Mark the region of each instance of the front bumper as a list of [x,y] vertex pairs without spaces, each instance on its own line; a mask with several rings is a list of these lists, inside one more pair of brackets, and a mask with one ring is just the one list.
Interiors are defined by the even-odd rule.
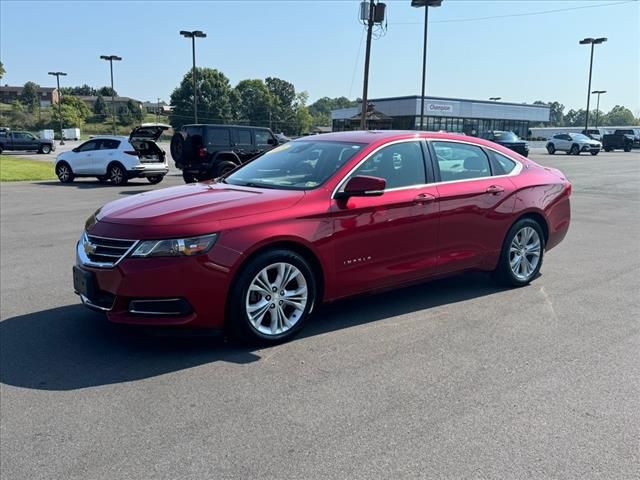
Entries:
[[[221,329],[224,324],[224,316],[230,279],[230,268],[224,265],[229,254],[227,248],[214,246],[208,254],[191,257],[144,258],[124,258],[113,267],[103,268],[89,266],[82,261],[82,247],[79,242],[77,246],[76,265],[74,269],[74,289],[85,306],[105,313],[109,320],[116,323],[161,326],[179,326]],[[77,282],[75,275],[84,275],[91,284],[89,288],[82,288]]]
[[599,152],[601,149],[602,148],[598,145],[597,145],[586,144],[581,146],[581,152],[593,152],[591,151]]

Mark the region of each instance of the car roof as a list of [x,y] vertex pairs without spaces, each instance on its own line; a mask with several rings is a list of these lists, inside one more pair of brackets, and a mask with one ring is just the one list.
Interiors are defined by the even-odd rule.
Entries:
[[122,141],[128,141],[129,139],[128,137],[124,136],[103,135],[95,135],[88,139],[87,141],[104,139],[108,139]]
[[270,130],[269,127],[254,126],[248,125],[238,125],[216,124],[186,124],[182,127],[197,127],[220,128],[246,128],[253,129]]
[[491,143],[479,138],[461,134],[434,132],[417,131],[409,130],[405,131],[397,130],[367,130],[365,131],[355,131],[335,132],[304,137],[301,137],[295,141],[332,141],[369,144],[413,138],[420,138],[440,140],[457,140],[490,145]]

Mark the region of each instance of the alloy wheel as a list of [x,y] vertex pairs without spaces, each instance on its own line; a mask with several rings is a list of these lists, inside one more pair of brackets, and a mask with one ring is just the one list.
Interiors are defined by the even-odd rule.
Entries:
[[540,261],[541,251],[541,241],[538,232],[530,226],[526,226],[516,233],[511,243],[509,251],[509,261],[511,270],[514,276],[519,280],[524,281],[529,280],[537,268]]
[[67,183],[70,179],[71,175],[71,171],[69,167],[67,165],[63,164],[58,166],[57,171],[57,175],[60,181],[64,183]]
[[301,318],[307,305],[309,293],[306,279],[300,270],[290,263],[281,262],[270,265],[261,270],[254,278],[250,284],[246,297],[245,306],[249,322],[254,329],[265,336],[271,336],[280,335],[292,329]]
[[111,182],[116,185],[120,185],[123,181],[124,177],[124,174],[121,168],[117,167],[112,167],[110,171],[110,177],[109,177]]

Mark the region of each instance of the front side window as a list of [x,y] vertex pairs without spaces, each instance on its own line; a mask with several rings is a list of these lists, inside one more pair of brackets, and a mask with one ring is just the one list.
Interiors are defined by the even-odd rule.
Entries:
[[255,137],[256,145],[260,147],[268,146],[269,144],[269,140],[273,140],[273,138],[269,132],[265,130],[255,130],[254,133]]
[[420,185],[426,183],[425,174],[425,168],[421,146],[419,142],[403,142],[384,147],[368,159],[353,172],[350,176],[371,176],[385,179],[386,183],[386,189],[406,187],[414,185]]
[[245,164],[222,181],[233,185],[283,189],[306,190],[316,188],[326,181],[333,175],[350,159],[363,148],[364,144],[357,144],[338,142],[300,140],[300,141],[289,142],[269,151],[252,161]]
[[456,181],[487,177],[491,176],[491,172],[489,160],[483,150],[477,146],[462,143],[434,141],[432,144],[435,151],[436,157],[440,171],[441,181]]

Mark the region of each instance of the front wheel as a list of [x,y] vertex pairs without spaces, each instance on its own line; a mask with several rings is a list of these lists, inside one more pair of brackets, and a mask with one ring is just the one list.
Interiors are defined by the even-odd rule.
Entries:
[[156,176],[151,176],[147,177],[148,182],[153,185],[160,183],[163,180],[164,176],[165,175],[158,175]]
[[631,152],[631,149],[633,149],[629,146],[625,146],[624,148],[624,152]]
[[547,148],[547,152],[552,155],[555,153],[556,149],[554,145],[555,144],[549,143],[551,144],[548,144],[546,148]]
[[184,182],[188,184],[190,183],[194,183],[198,182],[198,178],[194,175],[190,173],[186,172],[182,172],[184,173],[182,174]]
[[109,179],[112,184],[116,186],[120,186],[126,184],[128,180],[127,176],[126,171],[120,164],[114,164],[109,168],[108,175]]
[[591,153],[590,151],[591,155],[595,156],[598,155],[599,151],[591,151]]
[[55,169],[56,174],[60,182],[65,183],[69,183],[73,182],[75,176],[70,166],[65,162],[59,162]]
[[276,344],[290,339],[302,329],[314,306],[316,295],[316,284],[314,275],[307,261],[297,253],[285,250],[273,250],[262,254],[253,259],[239,274],[229,297],[230,329],[233,334],[247,341],[265,344]]
[[45,154],[49,154],[51,151],[51,146],[46,144],[40,147],[40,153]]
[[524,218],[515,223],[506,235],[499,261],[498,266],[494,273],[499,281],[504,284],[517,287],[527,285],[539,272],[542,264],[544,252],[544,236],[540,225],[532,219]]

